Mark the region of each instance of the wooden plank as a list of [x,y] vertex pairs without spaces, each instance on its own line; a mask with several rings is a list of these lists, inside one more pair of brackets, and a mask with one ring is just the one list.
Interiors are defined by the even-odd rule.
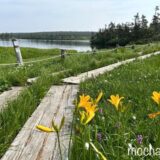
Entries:
[[[35,78],[31,78],[27,79],[27,83],[31,84],[35,82],[36,82],[39,77],[33,77]],[[69,69],[65,70],[57,72],[50,74],[53,76],[64,73],[71,70],[72,69]]]
[[76,76],[71,77],[63,79],[62,81],[65,83],[72,84],[79,84],[81,82],[85,81],[86,79],[93,78],[105,73],[106,72],[110,71],[120,66],[134,61],[138,59],[139,60],[145,59],[151,57],[151,56],[160,54],[160,50],[159,52],[157,52],[141,56],[137,57],[138,58],[133,58],[119,62],[113,64],[100,68],[90,71],[80,74]]
[[65,125],[64,126],[61,133],[61,143],[63,156],[66,157],[68,150],[67,150],[69,143],[69,137],[71,129],[72,115],[74,106],[72,102],[75,98],[78,90],[78,86],[76,85],[64,85],[60,86],[52,86],[51,88],[44,99],[43,99],[41,103],[32,115],[28,120],[15,139],[6,153],[2,158],[1,160],[59,160],[60,158],[59,150],[58,148],[56,135],[53,131],[53,133],[45,133],[40,131],[35,128],[35,126],[39,124],[44,125],[49,126],[50,128],[52,119],[54,119],[55,123],[59,124],[63,115],[66,117]]
[[8,101],[11,101],[17,98],[21,91],[22,91],[23,87],[12,87],[11,90],[6,91],[1,94],[0,95],[0,110],[1,110],[7,105]]

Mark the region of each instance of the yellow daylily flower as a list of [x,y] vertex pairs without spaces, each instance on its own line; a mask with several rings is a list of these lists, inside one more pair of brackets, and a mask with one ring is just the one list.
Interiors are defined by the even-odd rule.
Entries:
[[91,106],[87,106],[85,109],[85,111],[80,111],[81,118],[80,119],[82,124],[86,125],[87,124],[94,118],[95,114],[95,113],[97,110],[97,109],[96,105],[89,105]]
[[80,118],[81,124],[85,125],[89,123],[94,117],[95,116],[95,112],[98,110],[97,107],[97,103],[99,102],[103,95],[103,92],[101,91],[98,96],[96,100],[94,101],[89,95],[85,96],[84,93],[81,97],[80,95],[80,101],[78,105],[79,108],[84,108],[84,110],[79,112],[80,114]]
[[150,119],[154,119],[155,118],[159,115],[160,115],[160,110],[159,112],[148,114],[148,116]]
[[155,92],[151,93],[153,94],[151,98],[159,105],[160,105],[160,92],[153,91]]
[[91,104],[85,107],[86,112],[96,112],[98,109],[96,104]]
[[81,119],[80,117],[81,124],[85,125],[89,123],[94,117],[95,116],[95,112],[92,112],[80,111]]
[[120,97],[117,93],[116,97],[115,95],[111,95],[110,97],[111,98],[107,100],[109,101],[112,105],[114,105],[117,110],[119,109],[119,105],[121,100],[125,98],[124,97]]
[[92,142],[90,142],[90,144],[93,148],[96,153],[100,156],[102,160],[107,160],[107,159],[103,154],[103,153],[98,150]]
[[86,113],[87,117],[85,124],[85,125],[89,123],[94,117],[95,116],[95,112],[91,111],[93,112],[88,112]]
[[80,101],[78,105],[78,107],[80,107],[84,108],[89,105],[90,105],[91,102],[90,101],[91,97],[89,95],[85,96],[84,94],[80,96]]
[[98,103],[101,99],[103,95],[103,92],[101,91],[98,96],[96,100],[95,101],[96,104],[98,104]]
[[53,128],[49,128],[45,126],[41,125],[37,125],[36,128],[44,132],[54,132],[54,129]]

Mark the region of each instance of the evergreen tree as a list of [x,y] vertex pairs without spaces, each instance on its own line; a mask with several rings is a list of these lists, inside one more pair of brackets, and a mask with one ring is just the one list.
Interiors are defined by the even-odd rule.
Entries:
[[145,15],[140,16],[138,12],[134,17],[134,21],[130,23],[124,23],[115,25],[112,21],[108,26],[106,25],[105,24],[105,28],[100,30],[99,32],[92,37],[91,42],[92,46],[99,48],[105,48],[114,47],[118,45],[123,46],[134,43],[144,43],[157,40],[156,41],[160,40],[160,19],[159,8],[160,7],[156,6],[155,11],[152,22],[149,26],[148,23],[148,21]]
[[155,13],[153,17],[152,22],[150,26],[150,27],[152,30],[153,34],[156,34],[160,32],[160,15],[158,11],[159,11],[159,7],[157,6],[156,5],[155,12]]

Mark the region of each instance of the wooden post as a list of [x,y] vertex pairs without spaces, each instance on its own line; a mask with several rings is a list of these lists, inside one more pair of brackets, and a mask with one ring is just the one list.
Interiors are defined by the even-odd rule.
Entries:
[[119,48],[121,46],[118,44],[116,44],[116,48]]
[[65,50],[63,49],[61,49],[61,58],[64,59],[65,57]]
[[94,47],[92,51],[94,55],[95,53],[96,55],[96,48]]
[[23,61],[20,48],[18,44],[18,41],[16,39],[12,39],[13,46],[16,54],[17,61],[19,65],[23,65]]

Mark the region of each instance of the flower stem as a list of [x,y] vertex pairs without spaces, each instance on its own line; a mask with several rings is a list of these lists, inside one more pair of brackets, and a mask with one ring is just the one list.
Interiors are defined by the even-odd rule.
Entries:
[[61,160],[63,160],[62,155],[61,147],[60,142],[60,137],[59,132],[55,132],[57,133],[58,143],[59,149]]
[[68,160],[70,157],[70,153],[71,147],[71,143],[73,132],[73,127],[75,119],[76,114],[75,116],[76,112],[76,107],[75,110],[73,113],[73,117],[71,127],[71,131],[69,143],[68,154]]
[[[90,133],[90,124],[89,127],[89,134],[88,138],[89,140],[88,141],[90,145],[90,138],[91,140]],[[89,159],[91,160],[91,148],[89,146]]]

